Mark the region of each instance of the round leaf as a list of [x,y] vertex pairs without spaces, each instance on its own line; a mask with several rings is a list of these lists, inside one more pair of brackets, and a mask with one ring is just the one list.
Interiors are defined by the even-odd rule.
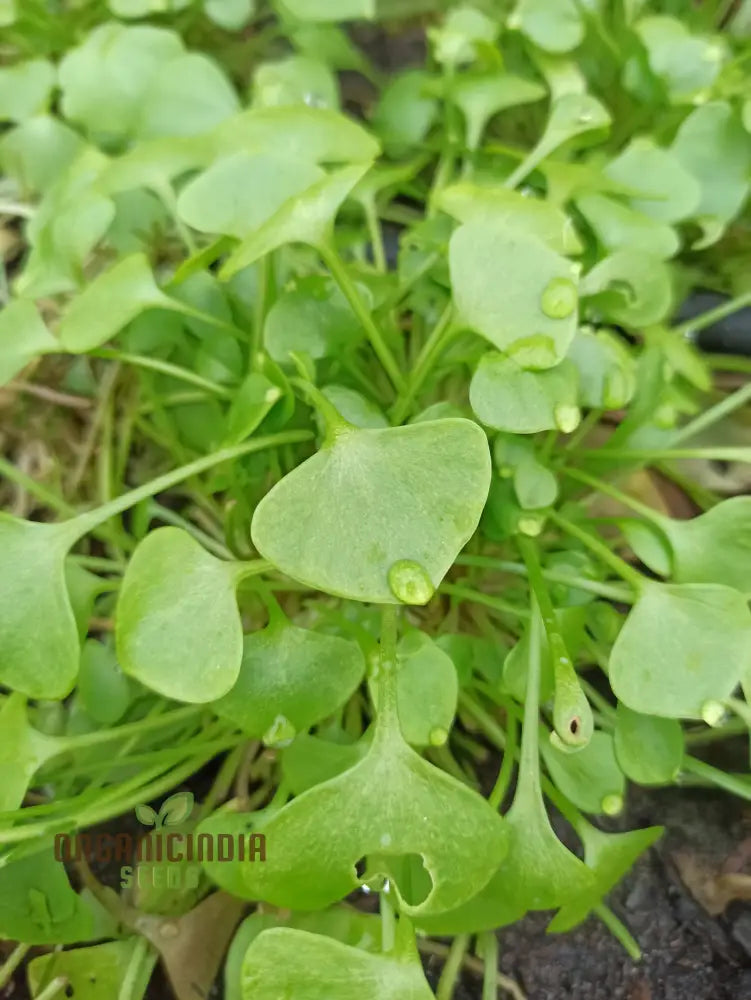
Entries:
[[680,771],[684,754],[684,737],[680,724],[677,720],[634,712],[623,703],[619,703],[617,708],[614,747],[617,761],[624,774],[631,780],[641,785],[660,785],[673,783]]
[[481,422],[496,429],[518,434],[529,434],[555,428],[569,432],[577,426],[579,419],[577,404],[577,371],[567,359],[556,367],[541,371],[528,371],[518,365],[512,358],[491,351],[482,358],[470,384],[470,401],[474,412]]
[[179,528],[165,527],[151,532],[138,546],[127,567],[118,601],[116,617],[117,654],[124,672],[162,695],[191,703],[210,702],[226,694],[237,680],[242,657],[242,630],[235,598],[236,571],[233,566],[210,555],[189,535]]
[[428,422],[380,430],[346,430],[277,484],[256,508],[251,528],[253,540],[260,553],[286,574],[317,589],[348,598],[379,603],[400,603],[388,581],[395,564],[407,561],[420,567],[433,589],[437,586],[476,528],[488,493],[491,472],[489,451],[484,434],[476,424],[460,418]]

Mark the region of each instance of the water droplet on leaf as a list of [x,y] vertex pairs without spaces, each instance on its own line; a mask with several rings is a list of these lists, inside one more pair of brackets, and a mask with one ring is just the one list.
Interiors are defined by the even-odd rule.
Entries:
[[445,744],[448,738],[448,731],[442,727],[434,727],[430,733],[430,744],[437,747]]
[[297,734],[295,727],[284,715],[278,715],[263,737],[263,743],[267,746],[277,748],[282,748],[290,744]]
[[382,848],[387,848],[391,845],[392,839],[391,835],[388,833],[383,833],[380,837],[379,843]]
[[543,312],[550,318],[557,319],[563,319],[569,316],[575,311],[578,301],[577,290],[573,282],[565,278],[554,278],[547,285],[543,291],[540,304]]
[[519,532],[530,537],[536,537],[541,533],[544,522],[544,517],[530,513],[519,518],[517,525]]
[[602,810],[605,815],[611,816],[615,816],[621,813],[624,804],[622,796],[617,794],[611,794],[604,797],[601,804]]
[[413,560],[399,560],[392,565],[388,572],[389,587],[396,598],[403,603],[414,605],[424,605],[430,600],[434,592],[433,584],[423,566]]

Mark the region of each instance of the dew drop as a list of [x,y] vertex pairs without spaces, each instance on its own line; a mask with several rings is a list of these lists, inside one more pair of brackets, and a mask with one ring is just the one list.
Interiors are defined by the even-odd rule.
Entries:
[[410,560],[399,560],[390,567],[388,574],[388,581],[390,589],[396,598],[403,603],[413,605],[424,605],[430,600],[434,593],[434,587],[425,569],[420,563]]
[[442,727],[434,727],[430,732],[429,736],[430,744],[436,747],[443,746],[446,742],[448,738],[448,731]]
[[602,799],[601,806],[602,810],[605,815],[611,816],[615,816],[621,813],[624,804],[622,796],[618,794],[609,794]]
[[724,706],[719,701],[711,700],[704,703],[701,708],[701,717],[708,726],[712,727],[716,727],[723,721],[725,714]]
[[387,848],[391,845],[392,841],[392,836],[386,832],[380,835],[379,842],[381,848]]
[[540,303],[542,311],[550,318],[557,319],[563,319],[569,316],[575,311],[578,301],[577,289],[573,282],[566,278],[559,277],[551,280],[543,290]]
[[572,433],[579,425],[581,418],[581,412],[578,406],[570,404],[559,404],[554,407],[553,415],[555,424],[559,431],[563,433]]
[[280,748],[287,746],[291,743],[297,734],[295,727],[284,715],[278,715],[262,738],[264,744],[269,747]]

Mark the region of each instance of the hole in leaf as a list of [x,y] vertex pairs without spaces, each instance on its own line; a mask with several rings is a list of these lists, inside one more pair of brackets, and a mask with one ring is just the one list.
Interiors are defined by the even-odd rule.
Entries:
[[356,862],[355,866],[355,871],[358,879],[361,880],[364,878],[367,868],[367,857],[362,857]]
[[580,727],[580,720],[578,716],[572,719],[569,726],[571,734],[575,736],[578,732]]
[[70,984],[66,984],[64,991],[64,995],[69,998],[73,997],[75,993],[73,986]]
[[417,906],[424,902],[433,889],[433,879],[425,866],[423,856],[417,853],[409,853],[400,855],[380,855],[376,857],[371,857],[371,872],[379,871],[383,873],[389,880],[395,884],[401,897],[408,905]]

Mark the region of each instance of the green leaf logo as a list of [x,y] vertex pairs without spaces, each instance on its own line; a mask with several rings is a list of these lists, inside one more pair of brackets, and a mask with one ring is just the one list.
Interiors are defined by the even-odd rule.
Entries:
[[153,826],[157,830],[164,827],[177,826],[186,821],[191,814],[194,804],[194,795],[190,792],[180,792],[169,797],[161,806],[158,815],[150,806],[143,804],[137,805],[135,811],[139,822],[146,826]]

